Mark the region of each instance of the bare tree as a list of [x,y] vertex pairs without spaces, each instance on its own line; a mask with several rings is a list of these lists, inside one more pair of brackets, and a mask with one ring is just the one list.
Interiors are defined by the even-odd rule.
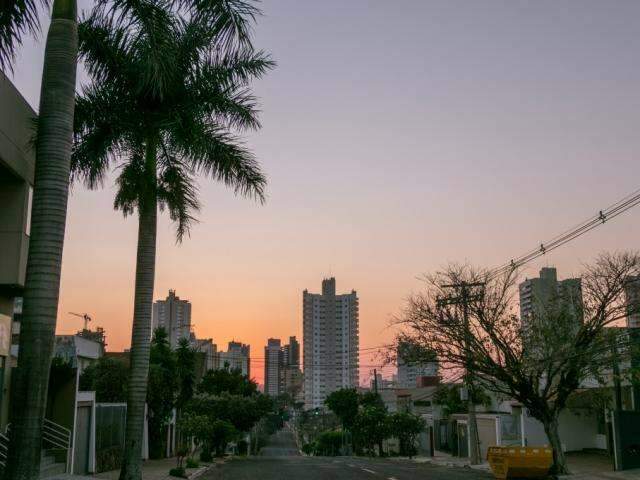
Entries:
[[[558,419],[569,398],[587,378],[596,378],[611,367],[611,343],[609,334],[615,329],[606,329],[630,313],[625,298],[625,286],[628,279],[640,274],[640,257],[637,253],[601,254],[592,265],[585,267],[580,288],[554,292],[523,318],[519,315],[516,299],[518,274],[515,270],[497,275],[465,265],[450,265],[443,270],[425,277],[427,286],[424,292],[411,297],[399,322],[404,328],[397,341],[409,341],[436,352],[443,367],[459,372],[467,368],[474,373],[474,385],[515,399],[528,409],[531,415],[542,423],[554,453],[554,473],[568,473],[558,431]],[[446,286],[461,283],[481,285],[467,306],[468,322],[462,321],[461,306],[441,301],[448,294]],[[618,337],[616,341],[618,353],[625,351],[626,343]]]

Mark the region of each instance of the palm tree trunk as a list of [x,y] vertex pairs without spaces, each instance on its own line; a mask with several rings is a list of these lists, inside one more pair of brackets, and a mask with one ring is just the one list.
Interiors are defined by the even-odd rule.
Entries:
[[36,148],[36,159],[31,228],[24,297],[23,318],[21,324],[18,365],[12,396],[11,428],[9,452],[5,478],[13,480],[35,480],[39,477],[43,419],[45,415],[50,366],[54,343],[59,294],[61,264],[66,220],[73,127],[78,40],[76,13],[76,0],[55,0],[46,45],[41,90]]
[[156,148],[154,142],[148,142],[146,153],[146,169],[148,190],[141,193],[139,208],[139,225],[136,269],[134,311],[130,357],[131,365],[128,391],[125,444],[119,480],[139,480],[143,477],[141,472],[142,460],[142,445],[149,365],[151,333],[151,321],[155,274],[157,217],[156,178]]

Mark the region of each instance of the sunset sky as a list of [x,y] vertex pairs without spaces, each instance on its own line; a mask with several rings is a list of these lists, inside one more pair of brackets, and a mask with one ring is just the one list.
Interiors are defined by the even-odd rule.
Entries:
[[[319,291],[322,277],[336,276],[338,292],[357,290],[360,300],[361,348],[385,344],[394,334],[388,323],[400,312],[405,298],[422,287],[417,277],[454,259],[488,267],[501,264],[598,212],[640,186],[640,2],[589,0],[490,1],[264,0],[255,33],[255,46],[271,52],[279,67],[254,86],[262,106],[262,131],[245,136],[269,177],[268,200],[263,207],[203,178],[199,184],[203,208],[189,238],[176,246],[173,227],[165,214],[160,222],[155,298],[164,298],[171,287],[193,304],[193,321],[198,337],[212,337],[222,350],[232,338],[252,345],[254,375],[262,384],[263,348],[268,337],[302,336],[302,290]],[[137,223],[113,210],[113,178],[104,190],[91,192],[76,184],[71,195],[64,253],[58,331],[65,334],[81,328],[82,321],[66,312],[89,312],[106,331],[109,351],[126,348],[130,343]],[[603,250],[640,249],[640,207],[532,264],[523,273],[534,276],[541,266],[557,265],[561,278],[580,273],[581,265]],[[33,107],[37,108],[44,42],[44,36],[26,41],[15,64],[14,82]],[[361,381],[367,381],[375,359],[362,355]],[[78,83],[88,80],[82,71]]]

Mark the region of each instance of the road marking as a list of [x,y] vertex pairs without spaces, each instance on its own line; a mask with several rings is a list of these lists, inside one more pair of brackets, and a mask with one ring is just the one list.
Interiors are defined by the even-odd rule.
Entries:
[[365,468],[360,468],[364,471],[375,475],[376,474],[377,474],[376,472]]
[[398,480],[394,477],[388,477],[388,480]]
[[348,466],[352,468],[356,468],[356,466],[352,464],[347,464]]

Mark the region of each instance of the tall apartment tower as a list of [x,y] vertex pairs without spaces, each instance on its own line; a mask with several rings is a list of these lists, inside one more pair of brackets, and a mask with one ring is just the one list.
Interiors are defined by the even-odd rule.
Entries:
[[[562,302],[566,302],[569,307],[579,310],[577,307],[582,304],[582,287],[580,278],[571,278],[558,281],[556,268],[550,267],[545,267],[540,270],[540,276],[536,278],[527,279],[519,285],[520,312],[523,322],[532,317],[539,311],[555,299],[561,299]],[[575,311],[576,319],[577,322],[582,322],[582,317],[579,311]]]
[[283,363],[283,353],[280,339],[269,338],[265,349],[264,392],[266,394],[274,397],[279,395],[282,390],[281,384],[282,378],[281,371],[281,367]]
[[285,366],[290,367],[300,367],[300,345],[295,336],[291,336],[289,339],[289,344],[284,345],[283,350],[283,362]]
[[306,289],[303,293],[303,322],[304,378],[305,409],[310,409],[323,407],[324,401],[329,394],[338,389],[358,386],[359,376],[359,311],[358,298],[355,290],[348,294],[336,295],[336,286],[335,277],[322,280],[322,294],[309,293]]
[[636,276],[627,278],[627,282],[625,286],[625,291],[626,303],[628,308],[627,323],[627,328],[640,328],[640,276]]
[[169,290],[169,294],[165,300],[158,300],[153,304],[152,315],[152,330],[162,327],[166,330],[170,343],[171,348],[175,349],[178,345],[180,339],[185,338],[190,340],[191,328],[191,303],[187,300],[182,300],[175,294],[175,290]]

